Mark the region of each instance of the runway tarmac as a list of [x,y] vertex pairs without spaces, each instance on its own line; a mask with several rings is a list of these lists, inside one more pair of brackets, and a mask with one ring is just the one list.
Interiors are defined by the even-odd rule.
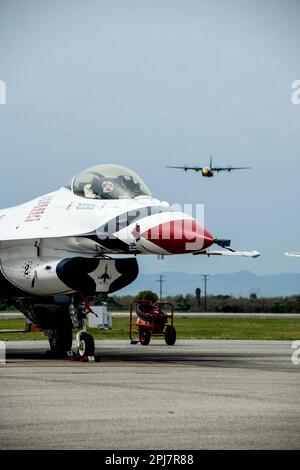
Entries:
[[148,346],[130,345],[128,341],[97,341],[96,363],[76,363],[65,360],[47,359],[45,354],[49,344],[44,341],[26,342],[7,342],[7,365],[0,365],[0,449],[166,449],[300,449],[300,366],[293,365],[291,358],[292,350],[290,341],[219,341],[211,340],[191,341],[185,340],[170,348],[158,340]]

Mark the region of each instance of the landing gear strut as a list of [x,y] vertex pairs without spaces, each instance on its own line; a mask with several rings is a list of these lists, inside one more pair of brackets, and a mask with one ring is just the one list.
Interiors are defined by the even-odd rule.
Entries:
[[85,362],[94,362],[95,346],[93,336],[86,332],[86,318],[88,313],[92,313],[95,314],[89,304],[87,298],[83,298],[83,301],[78,302],[77,305],[71,304],[70,307],[70,314],[72,322],[74,327],[80,329],[76,335],[76,348],[75,353],[72,353],[70,359],[73,360],[79,360]]
[[[75,294],[70,304],[70,298],[58,300],[47,298],[24,297],[12,298],[12,303],[31,321],[37,324],[48,337],[50,348],[47,354],[52,357],[68,357],[74,360],[89,361],[94,361],[95,346],[93,337],[86,331],[86,318],[89,313],[95,314],[90,306],[87,298],[83,297],[79,294]],[[74,353],[72,350],[73,328],[79,330],[76,336],[76,347]]]

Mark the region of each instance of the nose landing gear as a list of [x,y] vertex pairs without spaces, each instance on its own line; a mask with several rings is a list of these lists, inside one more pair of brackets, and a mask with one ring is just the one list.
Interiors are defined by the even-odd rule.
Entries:
[[70,353],[70,360],[75,361],[77,360],[83,362],[95,362],[95,344],[92,335],[86,332],[86,318],[89,313],[95,314],[90,306],[87,298],[83,298],[83,301],[78,303],[77,305],[71,304],[70,309],[70,314],[74,327],[80,329],[76,335],[76,347],[75,351]]

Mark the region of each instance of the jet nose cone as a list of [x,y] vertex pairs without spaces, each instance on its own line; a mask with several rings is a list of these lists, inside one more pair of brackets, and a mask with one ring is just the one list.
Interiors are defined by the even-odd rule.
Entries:
[[192,252],[208,248],[214,242],[214,238],[209,231],[207,231],[196,219],[181,219],[179,220],[173,220],[162,223],[151,228],[142,233],[142,237],[169,253],[179,254]]

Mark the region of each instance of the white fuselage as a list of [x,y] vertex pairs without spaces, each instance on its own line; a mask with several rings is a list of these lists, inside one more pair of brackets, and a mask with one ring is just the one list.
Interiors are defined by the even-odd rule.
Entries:
[[[75,291],[64,283],[57,275],[57,267],[62,260],[80,256],[82,258],[140,254],[171,254],[164,245],[143,237],[137,238],[134,233],[137,223],[142,234],[156,227],[176,221],[193,221],[192,217],[179,211],[171,211],[168,204],[148,196],[133,199],[115,200],[85,199],[74,194],[66,188],[62,188],[57,191],[50,193],[18,206],[0,211],[0,267],[2,275],[12,284],[23,291],[37,295],[52,295]],[[88,274],[95,280],[97,292],[107,291],[108,283],[102,285],[101,277],[107,271],[109,279],[116,280],[118,273],[113,260],[99,262],[95,270]]]

